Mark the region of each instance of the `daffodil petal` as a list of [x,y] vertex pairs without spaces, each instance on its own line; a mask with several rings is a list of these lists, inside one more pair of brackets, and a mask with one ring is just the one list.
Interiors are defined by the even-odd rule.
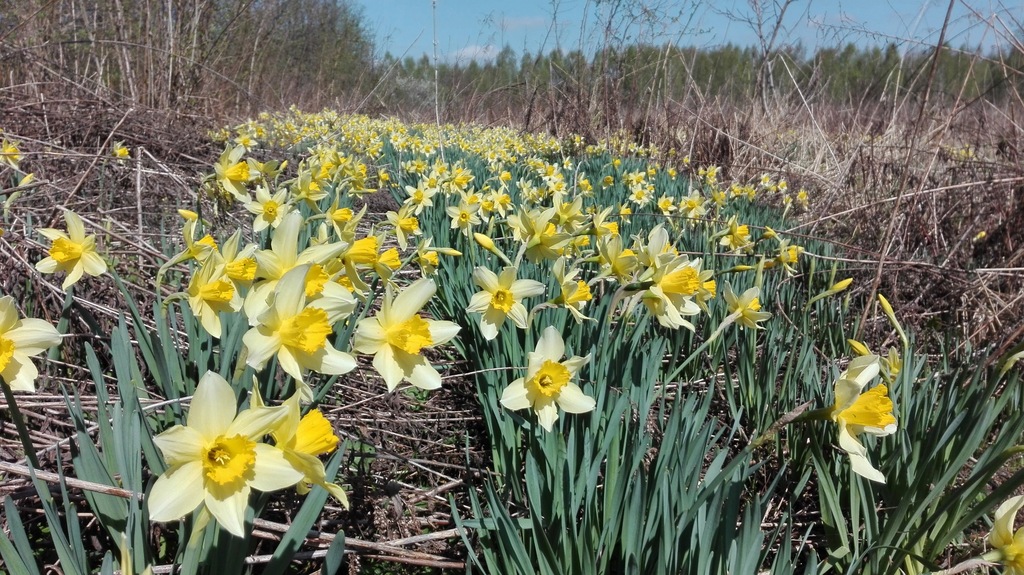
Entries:
[[424,356],[418,356],[399,351],[397,351],[396,356],[406,355],[410,356],[412,365],[410,370],[408,364],[402,367],[407,369],[406,376],[412,385],[418,388],[426,390],[431,390],[440,388],[442,384],[440,375]]
[[244,537],[245,531],[245,516],[251,487],[247,484],[234,491],[219,489],[211,489],[209,484],[204,499],[206,506],[222,527],[230,533],[238,537]]
[[19,316],[17,308],[14,302],[13,297],[8,295],[0,298],[0,333],[6,332],[12,329],[19,320]]
[[472,271],[472,276],[474,283],[483,290],[487,292],[492,293],[501,287],[498,276],[488,269],[483,267],[477,267]]
[[12,391],[35,392],[35,380],[38,376],[38,370],[29,358],[20,358],[19,354],[15,353],[6,366],[0,375]]
[[279,337],[268,329],[263,326],[250,328],[243,336],[243,342],[247,349],[246,364],[257,370],[263,369],[269,359],[274,356],[281,347],[281,342]]
[[592,398],[584,394],[582,390],[574,383],[570,382],[561,389],[556,401],[561,409],[569,413],[585,413],[593,410],[596,405],[596,401]]
[[550,432],[554,423],[559,418],[557,407],[553,401],[550,401],[539,407],[534,405],[537,416],[538,424],[547,431]]
[[83,253],[81,260],[85,272],[92,276],[98,276],[104,274],[107,270],[107,266],[105,261],[98,254],[93,251],[87,251]]
[[154,437],[153,442],[160,450],[166,463],[171,467],[187,464],[191,461],[198,461],[201,457],[202,448],[206,440],[197,430],[181,425],[176,425]]
[[34,356],[61,343],[61,336],[55,327],[48,322],[40,319],[27,318],[20,321],[20,325],[4,333],[3,337],[13,342],[17,350],[27,356]]
[[461,329],[459,325],[453,322],[447,321],[440,321],[432,320],[427,322],[431,340],[431,345],[438,345],[446,343],[456,336]]
[[414,282],[399,293],[392,303],[390,313],[389,322],[395,323],[406,321],[421,310],[434,294],[436,290],[436,286],[432,279],[423,278]]
[[75,213],[65,209],[63,212],[64,217],[68,231],[68,236],[70,240],[76,243],[81,243],[85,238],[85,231],[83,222],[79,216]]
[[236,397],[231,387],[223,377],[212,371],[207,371],[198,383],[192,399],[187,417],[187,426],[194,429],[208,440],[221,436],[230,425],[236,414]]
[[518,410],[530,408],[531,404],[527,396],[527,391],[524,378],[519,378],[510,383],[503,391],[500,401],[501,405],[511,410]]
[[395,359],[395,353],[391,345],[383,345],[377,352],[374,357],[373,364],[375,370],[379,373],[386,383],[389,392],[393,392],[405,375],[404,371]]
[[1005,501],[997,508],[995,512],[992,530],[988,538],[990,544],[994,547],[999,548],[1004,547],[1014,542],[1014,533],[1013,526],[1017,513],[1024,505],[1024,495],[1020,495],[1009,498]]
[[179,519],[195,510],[203,501],[205,493],[202,475],[203,471],[202,464],[198,461],[192,461],[176,468],[172,468],[158,478],[146,498],[146,502],[151,520],[159,522],[171,521]]
[[256,456],[254,467],[254,476],[250,484],[254,488],[265,492],[279,490],[296,484],[303,478],[304,473],[291,464],[280,449],[266,444],[257,444],[255,448]]

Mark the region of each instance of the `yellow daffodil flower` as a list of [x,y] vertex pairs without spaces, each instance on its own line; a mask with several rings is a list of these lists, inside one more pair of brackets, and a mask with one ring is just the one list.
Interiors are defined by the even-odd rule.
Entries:
[[0,144],[0,164],[5,164],[17,170],[19,169],[19,165],[22,155],[17,143],[4,139]]
[[835,402],[831,409],[831,417],[839,427],[839,445],[849,455],[853,472],[873,481],[884,483],[885,479],[881,472],[872,466],[867,457],[867,450],[857,439],[857,434],[866,433],[877,436],[890,435],[896,431],[897,423],[893,413],[893,404],[887,394],[887,387],[882,383],[864,392],[864,388],[880,373],[879,358],[873,355],[855,357],[835,382]]
[[446,213],[451,219],[450,229],[458,229],[464,236],[469,237],[473,227],[481,224],[481,220],[478,214],[480,208],[480,204],[468,204],[464,202],[457,206],[450,206],[446,208]]
[[1003,572],[1009,575],[1024,575],[1024,528],[1014,530],[1015,519],[1018,512],[1024,505],[1024,496],[1019,495],[1010,498],[1001,504],[995,511],[992,530],[988,537],[988,542],[994,549],[982,557],[986,560],[998,562],[1007,569]]
[[330,375],[347,373],[356,367],[353,356],[334,348],[328,340],[335,323],[350,314],[355,305],[354,297],[344,287],[334,282],[324,282],[321,296],[307,306],[307,275],[311,266],[301,265],[290,270],[277,282],[267,309],[259,315],[254,326],[242,337],[248,351],[246,363],[257,370],[262,369],[274,354],[283,370],[299,382],[303,382],[303,373],[308,370]]
[[555,208],[529,210],[524,207],[516,214],[509,215],[508,224],[512,229],[515,239],[523,244],[523,249],[527,258],[532,262],[539,262],[543,260],[553,260],[559,257],[566,246],[572,239],[570,235],[559,230],[551,221],[556,215]]
[[188,301],[193,314],[198,317],[203,328],[212,336],[219,339],[222,333],[222,326],[219,313],[240,311],[242,304],[242,299],[235,285],[225,274],[225,267],[219,256],[208,259],[193,275],[187,287]]
[[421,351],[444,343],[456,336],[460,328],[454,322],[425,319],[418,315],[422,308],[436,291],[436,285],[431,279],[420,279],[410,285],[396,296],[389,283],[380,312],[375,316],[359,320],[354,336],[353,351],[374,356],[373,363],[374,367],[384,380],[389,391],[393,391],[402,380],[407,380],[414,386],[426,390],[440,388],[441,376],[421,353]]
[[568,413],[585,413],[593,410],[596,404],[594,399],[584,394],[580,387],[572,380],[582,366],[589,362],[590,354],[584,357],[574,356],[565,361],[561,361],[565,354],[564,342],[559,332],[549,325],[543,332],[533,352],[528,353],[528,364],[526,377],[515,379],[503,392],[500,401],[503,406],[512,410],[531,409],[536,413],[538,424],[547,431],[551,431],[553,423],[558,419],[558,407]]
[[595,319],[584,315],[581,310],[594,298],[589,286],[585,281],[576,279],[581,270],[575,267],[569,267],[567,258],[563,256],[557,259],[551,271],[560,287],[560,295],[550,303],[563,306],[568,310],[578,324],[586,320],[591,320]]
[[[295,485],[300,494],[306,494],[311,485],[320,485],[347,509],[350,505],[345,491],[338,485],[327,481],[325,466],[317,457],[333,452],[339,443],[339,438],[335,435],[331,424],[318,409],[312,409],[305,415],[301,416],[300,394],[295,394],[285,402],[286,416],[280,419],[277,425],[271,432],[275,447],[281,450],[293,467],[303,473],[303,479]],[[252,400],[254,407],[262,407],[264,402],[254,386]]]
[[60,344],[61,336],[55,327],[44,320],[31,318],[20,319],[12,296],[2,296],[0,300],[0,376],[5,384],[13,391],[34,392],[38,371],[30,358]]
[[762,311],[759,299],[759,288],[753,287],[748,289],[738,296],[733,291],[730,283],[726,282],[723,294],[728,307],[729,315],[723,323],[729,322],[729,317],[742,328],[760,329],[758,323],[771,318],[771,313]]
[[482,291],[473,294],[466,311],[472,313],[481,313],[480,326],[482,335],[488,340],[495,339],[502,324],[509,318],[519,329],[527,329],[528,313],[522,302],[524,298],[544,294],[545,286],[539,281],[527,279],[516,279],[518,269],[512,266],[506,266],[499,275],[483,267],[476,267],[473,272],[473,281]]
[[[299,253],[298,248],[299,237],[304,221],[302,215],[297,211],[292,211],[285,216],[280,226],[273,233],[270,250],[260,250],[253,253],[257,263],[256,277],[262,278],[247,295],[242,305],[251,325],[255,325],[256,320],[269,306],[268,298],[276,287],[278,281],[290,270],[306,264],[312,264],[310,280],[324,278],[323,265],[346,249],[346,245],[338,242],[328,244],[311,246]],[[320,281],[311,281],[307,286],[307,297],[313,297],[320,292],[325,282]]]
[[597,243],[599,262],[601,266],[599,277],[611,277],[622,283],[628,282],[638,267],[638,259],[635,253],[630,249],[624,249],[622,237],[617,234],[603,237]]
[[[650,279],[652,284],[643,294],[641,299],[645,306],[655,317],[662,326],[672,329],[683,327],[693,331],[695,326],[684,317],[700,314],[701,309],[695,300],[703,282],[710,274],[701,271],[701,259],[689,260],[687,255],[677,255],[666,263],[654,269]],[[646,272],[640,279],[644,279]]]
[[281,450],[260,442],[287,413],[285,407],[248,409],[236,415],[236,398],[230,385],[220,376],[213,372],[207,372],[197,385],[187,417],[187,425],[177,425],[154,437],[154,442],[161,451],[168,466],[167,470],[156,481],[146,499],[151,519],[158,522],[175,521],[204,505],[225,531],[242,538],[245,532],[245,514],[251,490],[272,491],[292,486],[302,480],[304,474],[288,461]]
[[80,279],[85,274],[96,277],[107,272],[107,265],[95,250],[95,235],[86,235],[82,220],[76,213],[64,209],[64,217],[67,227],[67,233],[51,228],[38,228],[39,233],[52,241],[48,256],[36,264],[36,269],[43,273],[67,272],[67,275],[62,285],[62,289],[66,290]]
[[111,152],[113,157],[119,160],[129,159],[130,155],[130,150],[120,141],[116,141],[112,146],[112,150]]
[[283,188],[272,196],[266,186],[257,186],[255,192],[255,200],[246,199],[244,203],[245,209],[255,216],[253,224],[253,231],[258,233],[268,228],[277,228],[283,220],[284,216],[290,212],[292,207],[287,201],[287,189]]
[[214,166],[215,173],[214,178],[217,183],[235,199],[242,201],[248,198],[248,192],[246,186],[250,179],[249,164],[241,158],[246,152],[245,146],[239,145],[226,150],[222,153],[218,161]]
[[408,248],[408,237],[421,235],[421,231],[419,225],[419,221],[408,206],[404,206],[397,212],[391,211],[387,212],[386,217],[389,223],[391,223],[399,245],[404,250]]

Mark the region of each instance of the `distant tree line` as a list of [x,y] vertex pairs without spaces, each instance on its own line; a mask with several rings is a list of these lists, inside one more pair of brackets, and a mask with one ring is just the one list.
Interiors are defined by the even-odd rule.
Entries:
[[[648,115],[662,107],[675,104],[698,105],[710,102],[747,106],[759,95],[758,71],[763,57],[757,48],[730,44],[711,48],[682,47],[671,45],[636,45],[600,50],[592,54],[558,50],[540,54],[520,54],[505,46],[493,60],[439,63],[438,68],[442,112],[452,117],[474,114],[478,120],[493,121],[503,114],[536,123],[560,113],[601,119],[607,127],[630,124],[630,117]],[[771,53],[767,101],[784,110],[795,102],[857,108],[890,105],[923,94],[934,49],[913,50],[902,55],[897,45],[866,47],[849,44],[838,47],[827,47],[811,52],[798,46]],[[999,49],[983,55],[949,48],[943,49],[929,95],[936,102],[987,100],[995,103],[1018,97],[1024,89],[1024,53]],[[384,109],[433,112],[434,65],[429,57],[397,59],[387,54],[376,68],[389,73],[378,89]]]

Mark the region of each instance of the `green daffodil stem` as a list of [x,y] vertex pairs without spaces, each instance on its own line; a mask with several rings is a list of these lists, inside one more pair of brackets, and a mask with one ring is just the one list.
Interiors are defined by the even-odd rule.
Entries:
[[32,468],[39,469],[39,464],[33,444],[30,436],[12,390],[6,383],[0,383],[12,422],[14,423],[25,452],[25,456]]
[[176,301],[187,300],[189,296],[186,292],[177,292],[167,296],[167,297],[162,300],[161,305],[161,309],[164,315],[166,316],[168,312],[170,305]]

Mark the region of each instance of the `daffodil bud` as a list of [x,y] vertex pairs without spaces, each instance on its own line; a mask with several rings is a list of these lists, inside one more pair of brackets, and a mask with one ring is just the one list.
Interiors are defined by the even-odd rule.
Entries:
[[856,340],[852,339],[847,339],[847,342],[853,352],[859,356],[863,356],[872,355],[870,351],[865,344]]
[[489,251],[493,252],[497,249],[492,239],[486,235],[478,232],[473,234],[474,239],[480,246]]

